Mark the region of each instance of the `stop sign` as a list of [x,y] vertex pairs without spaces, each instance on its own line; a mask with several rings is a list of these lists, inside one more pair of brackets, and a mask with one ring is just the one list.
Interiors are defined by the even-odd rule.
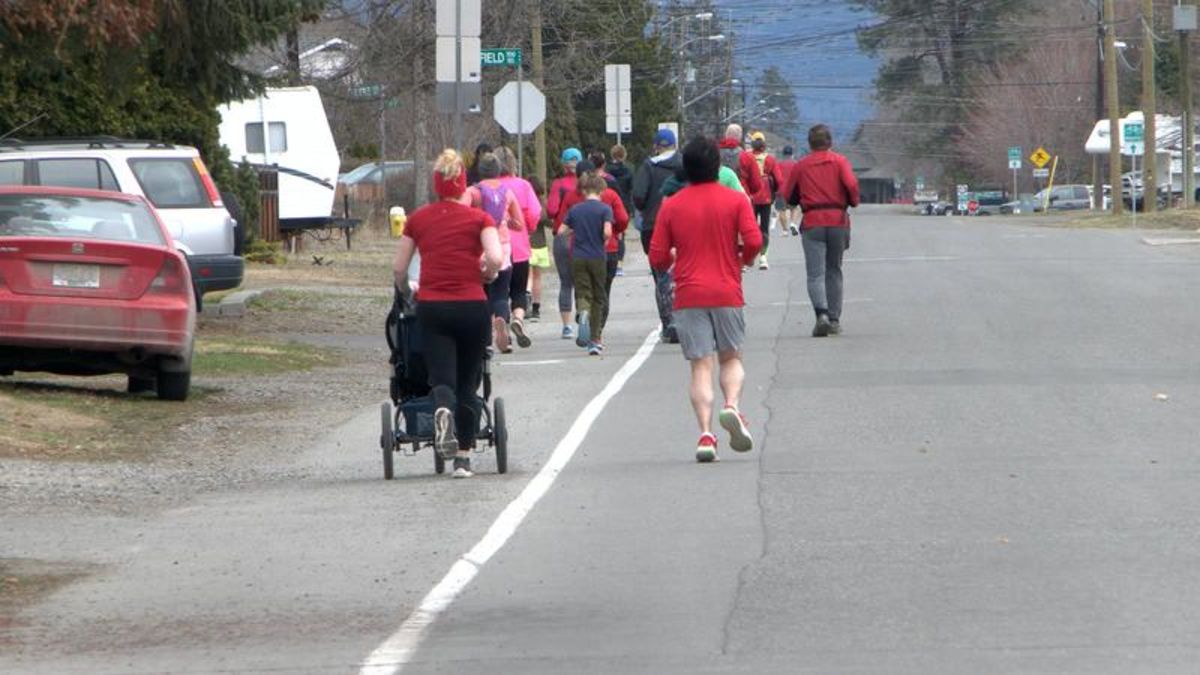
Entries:
[[531,134],[544,122],[546,110],[545,97],[535,85],[529,82],[508,82],[494,97],[494,119],[510,134]]

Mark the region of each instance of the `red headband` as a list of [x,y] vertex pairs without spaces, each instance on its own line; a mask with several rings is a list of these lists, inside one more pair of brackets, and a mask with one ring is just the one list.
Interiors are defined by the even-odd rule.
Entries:
[[442,198],[456,198],[461,196],[466,190],[466,173],[460,170],[454,179],[448,179],[440,172],[434,172],[434,189],[436,194]]

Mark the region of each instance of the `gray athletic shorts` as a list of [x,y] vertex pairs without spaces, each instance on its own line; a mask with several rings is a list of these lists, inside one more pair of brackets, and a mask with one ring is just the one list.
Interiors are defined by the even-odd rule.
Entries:
[[673,319],[685,358],[689,360],[697,360],[717,352],[724,352],[732,350],[741,351],[745,337],[745,322],[742,307],[720,307],[716,308],[691,308],[674,310]]

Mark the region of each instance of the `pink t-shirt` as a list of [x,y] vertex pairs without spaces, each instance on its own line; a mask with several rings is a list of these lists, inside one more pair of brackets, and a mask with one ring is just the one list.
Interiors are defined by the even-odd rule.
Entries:
[[513,263],[520,263],[528,261],[531,257],[530,233],[535,229],[541,218],[542,208],[539,200],[530,183],[525,179],[514,176],[505,176],[498,179],[516,199],[520,207],[525,225],[524,229],[511,231],[512,259]]

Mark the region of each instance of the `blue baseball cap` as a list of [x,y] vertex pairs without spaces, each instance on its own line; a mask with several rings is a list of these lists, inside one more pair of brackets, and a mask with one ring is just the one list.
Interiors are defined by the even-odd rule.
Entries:
[[676,145],[677,141],[675,134],[671,129],[663,128],[664,129],[659,129],[654,138],[654,145],[661,147],[672,147]]
[[583,154],[579,149],[572,147],[566,149],[562,152],[561,159],[562,163],[573,162],[571,161],[578,162],[583,160]]

